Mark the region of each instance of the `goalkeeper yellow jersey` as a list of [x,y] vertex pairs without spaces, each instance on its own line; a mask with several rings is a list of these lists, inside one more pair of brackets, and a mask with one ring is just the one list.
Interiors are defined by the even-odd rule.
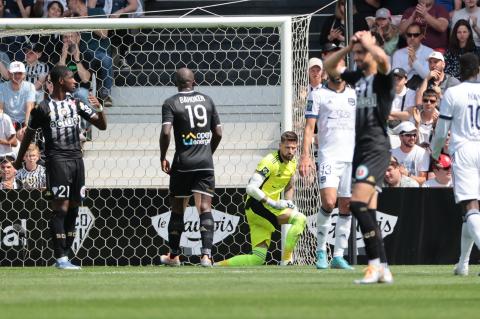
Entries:
[[[257,173],[261,174],[265,179],[260,189],[269,197],[273,200],[279,200],[281,194],[295,173],[297,166],[297,161],[295,158],[287,162],[283,161],[280,155],[279,151],[274,151],[263,158],[258,164],[256,169]],[[247,196],[247,201],[249,197]]]

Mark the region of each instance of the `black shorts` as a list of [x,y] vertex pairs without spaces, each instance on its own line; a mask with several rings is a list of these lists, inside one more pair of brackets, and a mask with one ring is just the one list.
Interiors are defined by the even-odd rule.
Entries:
[[355,148],[354,156],[352,164],[352,179],[353,183],[367,183],[377,187],[380,192],[383,182],[385,173],[388,167],[391,154],[387,146],[386,148],[376,146],[376,148]]
[[47,189],[48,199],[52,199],[69,200],[79,202],[85,197],[85,172],[83,159],[72,159],[64,160],[50,159],[46,161]]
[[215,178],[213,170],[206,170],[186,172],[179,172],[173,170],[170,175],[170,180],[169,187],[170,195],[174,197],[186,197],[191,196],[193,192],[204,194],[213,197],[215,193]]

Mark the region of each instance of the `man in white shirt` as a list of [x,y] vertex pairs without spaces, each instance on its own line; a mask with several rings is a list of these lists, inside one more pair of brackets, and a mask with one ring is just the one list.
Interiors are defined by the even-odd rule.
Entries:
[[[339,78],[330,77],[328,82],[321,90],[313,91],[309,96],[305,113],[306,121],[301,159],[299,169],[301,176],[308,176],[313,168],[310,153],[310,148],[315,126],[318,128],[318,176],[320,188],[321,206],[317,216],[317,256],[316,265],[317,269],[335,268],[340,269],[353,269],[343,257],[344,251],[348,244],[348,238],[350,234],[351,216],[349,205],[351,194],[352,170],[352,163],[355,140],[356,91],[347,86],[345,82]],[[327,235],[331,225],[331,214],[337,202],[337,194],[338,198],[339,215],[337,219],[335,231],[335,247],[330,265],[329,266],[326,250]],[[342,59],[337,67],[344,67]]]
[[35,101],[35,86],[31,83],[25,80],[26,72],[25,65],[19,61],[10,62],[9,69],[10,81],[5,82],[0,84],[0,106],[6,114],[10,116],[16,130],[21,132],[17,135],[22,136],[29,118],[31,110],[33,109]]
[[13,155],[14,153],[13,147],[17,146],[17,140],[15,136],[16,131],[9,116],[0,109],[0,157],[3,157],[7,155]]
[[477,56],[473,53],[466,53],[460,57],[460,75],[462,83],[448,89],[445,93],[440,106],[440,115],[437,122],[435,134],[432,143],[432,157],[437,160],[450,130],[449,152],[454,159],[453,165],[454,185],[454,193],[456,202],[461,204],[465,214],[461,237],[461,252],[459,260],[454,270],[455,275],[467,275],[470,253],[474,242],[480,248],[480,213],[479,209],[480,189],[480,84],[475,81],[479,72],[480,63]]
[[407,73],[407,79],[410,80],[416,75],[422,79],[426,77],[429,71],[427,60],[428,56],[434,51],[430,48],[421,44],[424,36],[424,30],[418,23],[414,22],[407,29],[405,35],[407,43],[407,47],[397,50],[394,54],[392,60],[392,68],[403,68]]
[[420,185],[424,183],[426,179],[430,160],[428,152],[423,148],[417,145],[416,146],[417,136],[417,129],[413,123],[409,121],[405,121],[395,128],[395,130],[400,136],[401,145],[399,147],[392,149],[391,153],[406,170],[406,175],[417,181]]
[[395,95],[394,99],[392,103],[392,108],[389,116],[388,123],[389,130],[388,131],[390,139],[391,147],[394,148],[398,147],[400,144],[400,140],[398,136],[391,131],[394,127],[398,126],[401,122],[409,119],[410,115],[408,111],[415,106],[415,91],[410,89],[406,87],[407,78],[407,74],[405,70],[401,68],[396,68],[392,70],[394,76],[395,84]]
[[454,11],[452,18],[451,24],[452,30],[454,25],[461,19],[468,21],[473,31],[473,38],[476,46],[480,46],[480,25],[479,27],[480,19],[480,9],[477,5],[477,0],[463,0],[465,7],[462,9]]

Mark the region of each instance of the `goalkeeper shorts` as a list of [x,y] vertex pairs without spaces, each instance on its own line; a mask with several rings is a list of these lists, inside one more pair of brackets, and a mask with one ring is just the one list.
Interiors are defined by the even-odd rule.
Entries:
[[279,225],[276,217],[282,214],[283,210],[270,209],[266,208],[263,204],[253,198],[249,198],[246,203],[246,213],[247,221],[249,225],[250,229],[250,233],[252,248],[257,247],[261,242],[266,242],[267,246],[270,246],[272,233],[277,229],[279,229]]

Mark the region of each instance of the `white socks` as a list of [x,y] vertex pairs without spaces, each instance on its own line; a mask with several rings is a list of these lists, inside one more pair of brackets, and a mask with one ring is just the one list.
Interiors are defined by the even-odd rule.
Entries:
[[467,226],[471,236],[475,243],[478,249],[479,247],[480,249],[480,213],[478,209],[471,209],[466,213],[465,217]]
[[330,213],[327,212],[321,207],[317,215],[317,251],[321,250],[326,251],[326,246],[328,231],[330,227],[331,224],[330,219]]
[[351,215],[341,215],[339,214],[336,222],[335,233],[335,244],[334,248],[333,257],[343,257],[344,251],[348,246],[348,239],[350,235],[351,229],[351,221],[352,219]]
[[474,241],[471,235],[466,222],[462,222],[461,241],[461,253],[460,255],[458,264],[461,265],[468,265],[469,263],[470,256]]

